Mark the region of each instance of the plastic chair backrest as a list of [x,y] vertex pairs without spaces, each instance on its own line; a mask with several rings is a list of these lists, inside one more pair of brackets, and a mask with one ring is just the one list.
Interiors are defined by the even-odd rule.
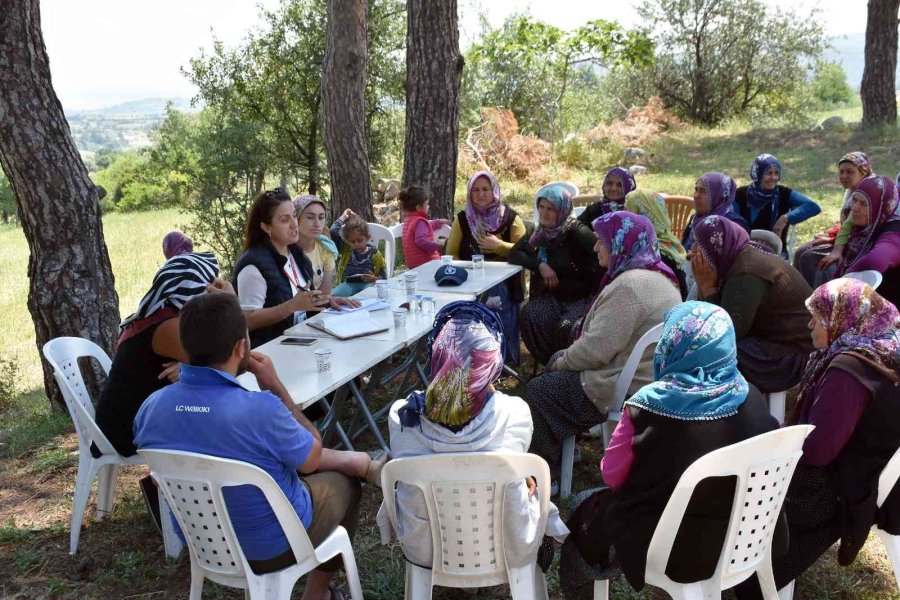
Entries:
[[403,227],[401,222],[397,224],[392,226],[388,228],[395,240],[402,238],[402,229]]
[[207,573],[228,577],[250,577],[254,576],[238,543],[222,493],[223,488],[242,485],[253,485],[263,493],[285,534],[299,566],[309,569],[316,564],[314,548],[295,510],[271,476],[258,467],[244,462],[194,453],[172,450],[140,449],[139,453],[151,467],[151,474],[163,492],[184,534],[194,562]]
[[83,444],[88,448],[92,441],[103,454],[118,454],[96,423],[94,404],[86,387],[78,362],[78,358],[93,358],[99,363],[105,374],[109,373],[111,366],[111,360],[104,350],[91,341],[77,337],[60,337],[51,340],[45,344],[42,350],[43,354],[54,370],[54,376],[60,388],[76,430],[79,440],[79,445]]
[[842,277],[857,279],[869,285],[874,289],[877,289],[880,285],[883,279],[883,277],[881,273],[875,270],[867,270],[858,272],[846,273]]
[[771,231],[762,229],[755,229],[750,232],[750,239],[764,244],[773,250],[776,255],[780,255],[783,248],[783,243],[779,236]]
[[550,491],[550,474],[548,464],[541,458],[532,454],[505,452],[485,452],[481,453],[451,453],[395,459],[387,463],[382,472],[382,486],[385,505],[394,528],[398,531],[395,487],[398,481],[420,489],[425,498],[432,534],[434,563],[432,567],[433,584],[454,587],[479,587],[504,583],[508,580],[502,531],[504,496],[507,484],[533,476],[537,480],[541,519],[538,531],[544,531],[547,520]]
[[881,507],[897,483],[900,478],[900,449],[898,449],[882,471],[879,477],[878,487],[877,506]]
[[665,198],[665,204],[671,221],[672,233],[680,240],[683,236],[684,231],[687,226],[694,209],[694,204],[692,200],[688,200],[677,198]]
[[439,229],[435,230],[434,235],[435,239],[440,238],[449,238],[451,231],[451,227],[443,223]]
[[576,218],[582,214],[587,207],[603,199],[603,195],[578,195],[572,199],[575,208],[573,214]]
[[648,550],[646,580],[648,584],[666,587],[676,584],[664,574],[676,535],[691,497],[697,484],[709,477],[736,476],[735,494],[726,538],[712,581],[719,581],[721,590],[730,588],[752,575],[763,560],[771,560],[771,543],[779,513],[791,478],[802,451],[804,440],[814,428],[811,424],[781,428],[717,450],[697,459],[682,475],[657,525]]
[[396,257],[396,244],[394,235],[390,229],[382,225],[375,223],[368,223],[369,230],[372,241],[377,249],[379,242],[384,241],[384,250],[382,251],[386,264],[386,277],[390,279],[393,275],[393,271]]
[[617,379],[614,398],[611,410],[620,413],[637,368],[642,359],[644,354],[648,347],[659,342],[663,326],[662,322],[651,328],[641,336],[633,348],[620,373]]
[[586,210],[586,206],[578,206],[573,209],[572,215],[576,218],[577,218]]

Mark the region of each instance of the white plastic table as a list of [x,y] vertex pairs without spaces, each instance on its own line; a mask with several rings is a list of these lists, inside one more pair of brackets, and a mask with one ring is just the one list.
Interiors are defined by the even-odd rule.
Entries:
[[[432,295],[436,293],[461,295],[466,294],[477,296],[522,271],[522,267],[502,262],[484,262],[484,270],[476,271],[472,269],[470,261],[451,261],[456,268],[466,268],[469,278],[459,286],[438,286],[434,279],[435,272],[443,263],[439,260],[434,260],[410,270],[418,274],[417,293]],[[389,281],[393,282],[403,282],[404,275],[400,274]]]

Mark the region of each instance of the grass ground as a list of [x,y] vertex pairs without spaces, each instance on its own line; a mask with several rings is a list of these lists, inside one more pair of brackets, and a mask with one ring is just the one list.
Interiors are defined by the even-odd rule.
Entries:
[[[26,307],[28,250],[20,228],[0,225],[0,331],[5,332],[0,357],[18,366],[18,373],[6,378],[15,380],[17,395],[11,408],[0,414],[0,598],[37,599],[51,598],[156,599],[185,596],[190,576],[187,560],[169,564],[163,558],[162,543],[146,517],[135,481],[144,473],[140,467],[124,470],[118,482],[116,509],[104,522],[85,521],[78,556],[68,556],[69,518],[77,461],[72,452],[77,446],[68,415],[48,414],[32,326]],[[822,203],[823,215],[800,227],[801,239],[828,226],[836,217],[842,194],[836,180],[836,161],[845,151],[861,149],[869,153],[877,170],[893,176],[900,163],[900,142],[891,134],[861,133],[852,128],[841,132],[755,128],[745,124],[710,130],[697,129],[663,137],[649,147],[648,174],[639,178],[639,185],[670,193],[690,195],[696,177],[709,170],[725,171],[744,184],[753,158],[762,151],[775,153],[785,166],[784,182]],[[164,233],[183,224],[185,218],[174,209],[149,213],[111,214],[103,220],[123,316],[133,311],[162,259],[160,242]],[[839,568],[831,551],[799,582],[804,599],[900,599],[889,562],[879,541],[870,539],[857,561],[849,568]],[[354,546],[367,598],[390,599],[402,597],[404,562],[397,546],[380,546],[374,520],[380,498],[376,492],[365,490],[360,529]],[[574,489],[594,488],[599,482],[597,467],[601,454],[597,444],[586,440],[582,445],[583,461],[576,466]],[[600,186],[604,171],[570,170],[561,165],[549,165],[546,180],[571,179],[586,193],[594,193]],[[532,195],[539,182],[502,182],[506,198],[529,215]],[[658,599],[667,595],[651,588],[636,594],[621,579],[613,584],[612,597],[618,600]],[[445,599],[503,598],[508,593],[500,587],[471,595],[456,590],[440,590],[434,597]],[[237,593],[208,583],[204,598],[241,598]],[[558,577],[555,567],[549,576],[552,597],[558,598]],[[859,109],[840,111],[847,122],[859,121]]]

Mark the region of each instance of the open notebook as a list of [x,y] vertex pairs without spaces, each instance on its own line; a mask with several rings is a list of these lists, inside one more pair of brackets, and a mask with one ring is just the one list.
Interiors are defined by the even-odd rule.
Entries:
[[387,326],[377,323],[367,311],[358,311],[352,313],[326,317],[304,322],[308,326],[318,329],[343,340],[381,332],[389,330]]

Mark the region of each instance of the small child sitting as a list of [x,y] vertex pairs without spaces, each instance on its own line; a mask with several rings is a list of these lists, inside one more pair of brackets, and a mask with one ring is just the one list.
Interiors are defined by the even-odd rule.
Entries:
[[402,243],[405,263],[408,268],[412,269],[433,260],[439,259],[443,247],[434,239],[434,232],[444,225],[450,225],[450,221],[443,219],[428,220],[428,216],[430,197],[428,190],[420,186],[410,186],[400,191],[398,196],[404,215],[402,230]]
[[337,264],[336,278],[342,282],[332,290],[331,296],[349,297],[373,285],[376,280],[385,276],[386,264],[384,257],[376,247],[369,244],[371,237],[367,222],[348,208],[333,224],[330,231],[332,238],[340,252]]

